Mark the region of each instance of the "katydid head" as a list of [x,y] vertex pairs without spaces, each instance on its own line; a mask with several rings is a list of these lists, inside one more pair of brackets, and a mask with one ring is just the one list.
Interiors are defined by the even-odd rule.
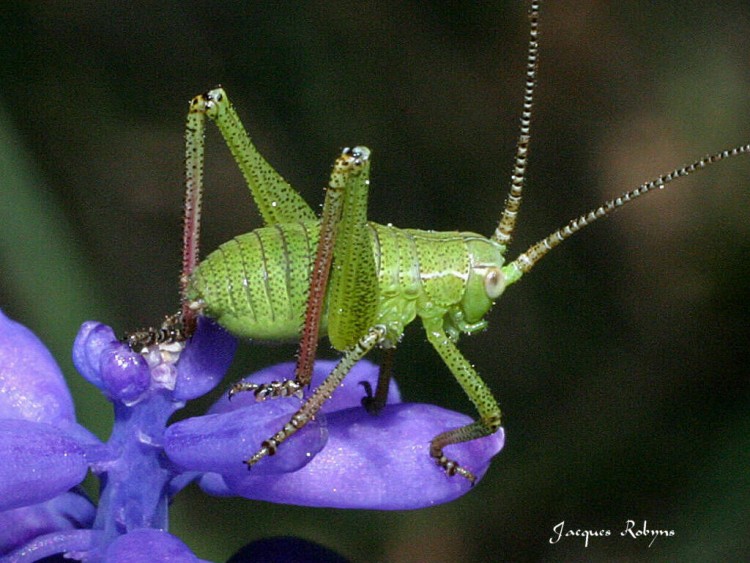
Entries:
[[496,299],[500,297],[507,285],[506,276],[503,269],[505,247],[494,241],[475,235],[464,234],[470,262],[470,268],[465,291],[459,306],[463,314],[462,319],[468,326],[463,328],[464,332],[470,332],[472,326],[482,322],[483,317],[489,310]]

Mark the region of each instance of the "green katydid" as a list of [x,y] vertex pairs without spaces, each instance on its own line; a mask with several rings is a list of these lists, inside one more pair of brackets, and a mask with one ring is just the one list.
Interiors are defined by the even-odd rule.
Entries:
[[[530,136],[530,124],[538,55],[539,1],[532,1],[524,103],[510,192],[496,229],[490,239],[471,232],[433,232],[384,226],[367,221],[370,151],[362,146],[344,150],[335,163],[320,218],[256,150],[223,89],[217,88],[193,99],[189,111],[186,138],[186,198],[181,313],[165,322],[161,330],[131,335],[132,346],[188,338],[198,314],[212,317],[236,336],[266,340],[302,338],[295,379],[264,385],[236,384],[231,393],[252,390],[258,399],[296,394],[309,383],[319,335],[326,335],[343,357],[324,383],[314,390],[291,420],[246,461],[249,466],[274,453],[281,443],[312,419],[354,364],[376,346],[391,350],[398,344],[406,325],[419,316],[430,342],[478,410],[479,418],[469,425],[435,436],[429,453],[449,475],[458,474],[474,482],[471,471],[443,454],[444,447],[494,433],[500,426],[500,409],[489,388],[455,345],[461,333],[471,334],[487,326],[484,316],[506,287],[517,281],[550,250],[582,228],[648,192],[717,161],[750,151],[749,144],[702,158],[685,167],[678,168],[581,215],[506,263],[504,258],[512,236],[524,186]],[[206,116],[216,123],[244,176],[266,226],[230,240],[199,263],[198,240]],[[383,368],[374,397],[369,389],[365,403],[372,412],[380,410],[390,371]]]

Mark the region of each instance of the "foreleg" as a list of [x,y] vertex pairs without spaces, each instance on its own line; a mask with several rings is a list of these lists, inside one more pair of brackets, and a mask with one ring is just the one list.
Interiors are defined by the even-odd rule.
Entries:
[[423,319],[427,337],[477,409],[479,415],[479,419],[465,426],[438,434],[431,442],[430,454],[439,466],[443,468],[448,475],[461,475],[473,484],[476,479],[475,475],[455,461],[445,456],[443,449],[447,446],[472,440],[495,433],[501,427],[501,411],[489,388],[447,335],[442,326],[442,318]]

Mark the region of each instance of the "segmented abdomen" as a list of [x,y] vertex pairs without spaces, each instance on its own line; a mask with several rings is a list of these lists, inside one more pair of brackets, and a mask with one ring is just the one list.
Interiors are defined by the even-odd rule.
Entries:
[[257,229],[239,236],[223,244],[199,264],[192,277],[187,298],[202,303],[204,314],[213,318],[235,335],[242,337],[265,340],[284,340],[297,338],[303,320],[309,285],[309,277],[319,233],[319,222],[314,221],[274,225]]

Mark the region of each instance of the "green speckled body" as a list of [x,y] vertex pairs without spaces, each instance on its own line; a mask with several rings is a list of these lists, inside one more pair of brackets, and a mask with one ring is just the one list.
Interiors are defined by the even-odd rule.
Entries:
[[[295,379],[266,385],[239,383],[232,392],[253,391],[257,397],[284,396],[310,384],[319,336],[327,335],[333,347],[344,353],[325,381],[314,390],[284,428],[272,436],[246,463],[250,466],[274,452],[282,442],[313,418],[355,364],[376,346],[395,348],[408,324],[419,316],[429,341],[480,413],[477,422],[439,434],[430,442],[430,455],[449,475],[460,474],[473,482],[476,476],[443,454],[443,447],[494,433],[500,426],[500,409],[489,389],[455,345],[459,335],[485,328],[484,316],[506,287],[521,277],[516,264],[502,265],[512,221],[504,220],[490,239],[468,232],[433,232],[378,225],[367,220],[367,198],[369,190],[370,149],[360,146],[343,149],[333,166],[320,218],[257,151],[221,87],[195,97],[191,103],[186,134],[186,209],[183,262],[183,321],[188,325],[199,313],[213,318],[236,336],[271,341],[300,339]],[[245,179],[265,226],[226,242],[196,266],[198,222],[202,181],[204,125],[207,116],[217,124]],[[365,399],[374,414],[385,406],[390,369],[381,370],[375,395]],[[521,169],[524,161],[521,154],[516,168]],[[506,215],[515,217],[513,204]]]
[[[262,340],[293,340],[299,337],[309,290],[309,281],[319,234],[319,223],[315,220],[266,226],[239,236],[225,243],[203,260],[193,274],[188,289],[188,299],[198,304],[204,314],[214,318],[236,336]],[[466,295],[472,267],[480,260],[474,246],[486,247],[482,263],[492,262],[499,267],[502,263],[501,246],[473,233],[420,231],[368,223],[367,228],[377,275],[377,307],[374,323],[387,327],[386,345],[396,343],[403,333],[404,327],[418,316],[424,318],[445,317],[446,330],[468,330],[459,323],[466,315],[461,305]],[[492,304],[487,299],[479,310],[469,314],[469,322],[477,322]],[[343,349],[354,344],[357,337],[332,342],[336,348]],[[327,333],[327,313],[321,319],[321,334]]]
[[[552,249],[583,228],[642,195],[723,159],[750,152],[750,144],[710,155],[664,175],[595,208],[547,236],[505,266],[503,257],[512,236],[521,202],[527,166],[538,53],[539,0],[532,0],[523,105],[510,189],[498,225],[489,239],[469,232],[438,232],[396,228],[367,222],[367,201],[371,151],[363,146],[345,147],[333,166],[321,215],[317,214],[256,149],[222,87],[218,87],[192,99],[186,133],[186,197],[183,259],[181,324],[132,340],[147,347],[151,342],[192,333],[197,315],[211,316],[236,336],[262,340],[301,340],[294,379],[264,384],[240,381],[231,392],[252,391],[258,400],[297,394],[305,398],[296,413],[245,462],[250,467],[277,450],[278,446],[314,418],[356,363],[375,347],[395,348],[408,324],[419,316],[428,340],[478,411],[478,418],[469,424],[441,432],[430,441],[429,455],[449,475],[461,475],[474,484],[477,475],[443,453],[445,447],[496,433],[501,426],[501,410],[490,389],[455,344],[461,333],[471,333],[486,327],[484,317],[496,299]],[[265,226],[225,243],[196,266],[204,154],[205,119],[214,120],[246,181]],[[319,336],[326,335],[343,356],[321,384],[304,397],[304,387],[310,385]],[[362,403],[374,415],[386,406],[391,361],[385,361],[374,395],[368,385]]]

